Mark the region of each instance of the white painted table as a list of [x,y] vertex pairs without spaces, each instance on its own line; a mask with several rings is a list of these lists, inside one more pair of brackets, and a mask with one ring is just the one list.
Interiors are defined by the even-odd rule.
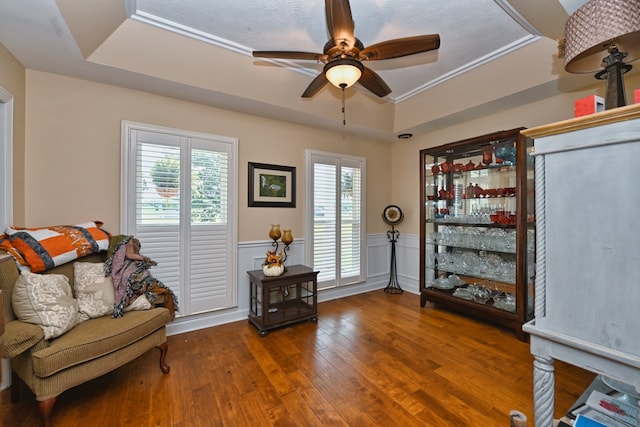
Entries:
[[526,136],[534,139],[536,170],[536,254],[535,319],[524,325],[523,330],[530,334],[531,352],[534,356],[534,403],[536,427],[549,427],[553,425],[554,401],[554,360],[560,360],[632,385],[640,391],[640,326],[638,320],[640,309],[640,105],[633,105],[523,131]]

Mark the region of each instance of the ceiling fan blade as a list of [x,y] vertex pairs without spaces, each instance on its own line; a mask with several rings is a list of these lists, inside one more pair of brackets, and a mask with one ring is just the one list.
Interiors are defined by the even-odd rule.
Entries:
[[362,60],[381,60],[401,57],[438,49],[440,45],[440,38],[437,33],[432,35],[426,35],[403,38],[390,40],[374,44],[361,51],[359,57]]
[[383,97],[391,93],[392,91],[384,81],[378,74],[366,67],[365,66],[362,74],[358,82],[359,83],[379,97]]
[[310,60],[321,61],[326,60],[327,56],[324,54],[307,52],[285,51],[253,51],[253,57],[270,58],[284,59],[297,60]]
[[349,0],[325,0],[325,11],[328,31],[334,42],[338,46],[343,46],[348,50],[352,49],[355,44],[356,40],[354,33],[354,23],[351,12]]
[[302,98],[310,98],[314,96],[319,90],[323,88],[328,81],[326,77],[324,72],[322,72],[311,82],[302,95]]

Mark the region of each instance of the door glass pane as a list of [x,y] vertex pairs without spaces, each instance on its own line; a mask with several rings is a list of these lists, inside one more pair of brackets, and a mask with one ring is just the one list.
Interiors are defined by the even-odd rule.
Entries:
[[227,153],[210,151],[210,150],[193,149],[191,163],[191,223],[204,223],[227,224],[227,208],[228,162]]
[[140,225],[179,224],[180,204],[180,147],[173,146],[139,143],[137,147],[135,192],[136,196],[136,222]]

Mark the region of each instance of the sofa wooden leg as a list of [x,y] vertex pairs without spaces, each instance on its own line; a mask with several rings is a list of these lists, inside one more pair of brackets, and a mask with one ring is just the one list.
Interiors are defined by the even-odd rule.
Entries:
[[160,350],[160,358],[159,363],[161,371],[165,374],[169,373],[170,371],[170,366],[166,364],[166,357],[168,349],[168,343],[166,342],[156,347]]
[[11,400],[12,403],[16,403],[19,401],[20,393],[20,383],[21,381],[19,377],[16,372],[12,371],[11,388],[10,396]]
[[45,427],[50,427],[53,425],[52,422],[53,409],[55,404],[57,400],[57,396],[46,400],[38,402],[39,410]]

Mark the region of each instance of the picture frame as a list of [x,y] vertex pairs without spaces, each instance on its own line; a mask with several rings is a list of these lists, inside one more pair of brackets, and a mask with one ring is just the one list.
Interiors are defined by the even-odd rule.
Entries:
[[296,167],[285,166],[261,163],[248,162],[248,207],[269,207],[292,208],[296,207]]

